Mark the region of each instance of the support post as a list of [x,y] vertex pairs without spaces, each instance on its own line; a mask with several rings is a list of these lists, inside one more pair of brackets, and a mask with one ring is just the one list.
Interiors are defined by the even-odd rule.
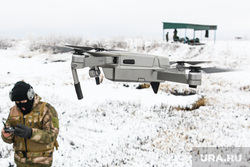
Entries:
[[195,44],[195,30],[194,28],[193,36],[194,46]]
[[187,30],[188,29],[185,29],[185,39],[184,40],[186,44],[187,42],[186,38]]
[[214,43],[215,45],[216,37],[216,30],[214,30]]
[[165,31],[163,27],[163,29],[163,42],[164,40]]

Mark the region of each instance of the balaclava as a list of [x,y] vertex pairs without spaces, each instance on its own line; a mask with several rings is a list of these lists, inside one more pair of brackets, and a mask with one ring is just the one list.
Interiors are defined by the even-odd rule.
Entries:
[[[28,84],[22,81],[18,81],[14,86],[11,92],[10,91],[10,96],[12,101],[19,101],[19,103],[16,103],[17,106],[21,111],[24,115],[28,114],[31,110],[33,106],[34,100],[34,96],[32,96],[32,99],[29,99],[27,93],[32,87]],[[25,103],[21,103],[20,101],[22,100],[27,100],[27,102]],[[24,108],[25,108],[25,110],[21,109]]]

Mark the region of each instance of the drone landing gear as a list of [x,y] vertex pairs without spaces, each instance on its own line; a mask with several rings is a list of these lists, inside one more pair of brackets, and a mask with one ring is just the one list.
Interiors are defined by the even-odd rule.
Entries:
[[100,83],[100,78],[99,77],[95,77],[96,85],[99,85]]
[[155,94],[157,94],[159,87],[160,83],[158,82],[150,82],[152,88]]

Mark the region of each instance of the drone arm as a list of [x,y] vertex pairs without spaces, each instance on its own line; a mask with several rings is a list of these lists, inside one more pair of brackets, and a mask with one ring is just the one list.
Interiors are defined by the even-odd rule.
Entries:
[[185,75],[186,74],[180,73],[167,72],[155,71],[154,74],[156,78],[156,79],[160,80],[169,81],[181,83],[187,83],[187,79]]
[[201,73],[199,72],[195,72],[189,71],[188,75],[187,73],[186,75],[184,71],[172,70],[174,71],[154,71],[153,74],[154,78],[158,79],[159,80],[169,81],[181,83],[187,84],[191,87],[197,87],[197,85],[201,85]]

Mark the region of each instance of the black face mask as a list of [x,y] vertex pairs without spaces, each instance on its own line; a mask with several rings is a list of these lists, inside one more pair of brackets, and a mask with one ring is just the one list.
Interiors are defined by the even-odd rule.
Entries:
[[[24,103],[19,102],[18,105],[16,102],[17,107],[20,109],[23,114],[24,115],[25,115],[31,112],[33,105],[34,101],[34,97],[32,100],[28,100],[26,101],[28,102]],[[25,108],[25,110],[21,109],[24,108]]]

